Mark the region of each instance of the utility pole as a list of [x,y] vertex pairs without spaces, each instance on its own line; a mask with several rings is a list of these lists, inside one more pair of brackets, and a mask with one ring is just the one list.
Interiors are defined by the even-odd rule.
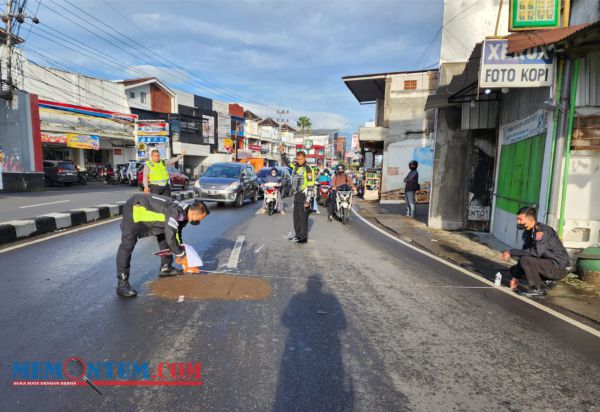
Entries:
[[6,80],[2,82],[2,78],[0,75],[0,85],[4,86],[6,82],[6,86],[2,88],[0,96],[8,99],[12,99],[13,91],[14,88],[12,74],[12,59],[14,47],[15,45],[23,42],[23,40],[13,35],[14,28],[18,24],[22,24],[26,18],[30,18],[33,24],[39,24],[39,19],[35,16],[31,17],[26,15],[23,10],[23,6],[19,6],[17,14],[13,14],[13,0],[7,0],[7,5],[6,14],[0,15],[0,19],[6,24],[6,31],[4,34],[6,37],[4,44],[7,49],[6,69]]
[[6,37],[4,44],[7,50],[6,69],[6,80],[2,81],[2,76],[0,76],[0,86],[1,84],[0,96],[10,100],[12,97],[14,87],[12,75],[12,58],[15,44],[23,43],[23,40],[13,35],[13,31],[18,24],[22,24],[26,18],[30,18],[33,24],[39,24],[39,19],[35,16],[31,17],[26,15],[23,11],[23,6],[20,6],[17,0],[18,10],[16,14],[12,13],[14,0],[7,0],[6,7],[6,14],[0,15],[0,19],[6,24],[6,31],[4,34]]

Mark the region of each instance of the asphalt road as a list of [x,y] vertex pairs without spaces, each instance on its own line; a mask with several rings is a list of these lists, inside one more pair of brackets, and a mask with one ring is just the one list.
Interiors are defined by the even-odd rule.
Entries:
[[133,187],[123,184],[106,185],[98,182],[88,182],[88,185],[75,185],[68,187],[56,186],[48,188],[43,192],[5,193],[0,193],[0,222],[33,217],[49,213],[66,211],[79,208],[92,207],[117,201],[126,200],[135,193],[139,193],[137,187]]
[[[326,222],[326,215],[313,215],[309,244],[295,245],[283,238],[291,231],[291,212],[284,217],[256,215],[257,206],[248,204],[242,209],[216,208],[200,226],[186,228],[182,237],[202,254],[207,270],[228,271],[247,278],[266,282],[272,289],[266,298],[258,300],[174,300],[151,295],[147,282],[156,280],[158,260],[150,254],[158,248],[152,238],[141,240],[133,255],[132,282],[140,294],[136,299],[125,300],[115,295],[115,253],[120,239],[118,220],[0,254],[2,286],[0,293],[0,377],[0,410],[93,410],[145,411],[154,410],[276,411],[525,410],[600,410],[600,340],[588,333],[391,240],[354,218],[348,226]],[[12,387],[13,361],[62,361],[77,355],[87,361],[148,361],[154,365],[162,361],[202,361],[202,387],[101,387],[102,397],[88,387]],[[239,246],[241,236],[245,236],[238,259],[231,258],[236,240]]]

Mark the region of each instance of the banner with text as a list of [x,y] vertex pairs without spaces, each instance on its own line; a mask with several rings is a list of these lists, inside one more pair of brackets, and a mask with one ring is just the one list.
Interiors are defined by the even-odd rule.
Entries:
[[508,39],[500,40],[484,40],[482,47],[481,67],[479,77],[479,86],[483,88],[514,88],[543,87],[552,85],[554,72],[553,53],[548,50],[546,46],[540,46],[514,53],[507,53]]

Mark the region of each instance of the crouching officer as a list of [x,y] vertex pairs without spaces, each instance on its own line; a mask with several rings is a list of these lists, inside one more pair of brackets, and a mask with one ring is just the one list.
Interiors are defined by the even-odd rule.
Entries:
[[566,250],[555,231],[550,227],[537,221],[537,210],[533,207],[524,207],[517,212],[517,228],[523,231],[523,248],[506,251],[502,254],[502,258],[507,261],[512,257],[518,260],[518,264],[510,268],[512,276],[511,287],[516,290],[518,286],[518,279],[525,276],[529,286],[529,290],[521,293],[525,296],[532,297],[545,295],[545,286],[549,286],[555,281],[564,278],[568,272],[567,268],[570,264],[570,260]]
[[[210,213],[203,202],[196,200],[192,204],[180,203],[170,198],[156,195],[137,194],[131,197],[124,205],[121,227],[122,237],[116,259],[118,283],[116,291],[120,296],[131,297],[136,296],[137,292],[131,288],[129,281],[131,256],[138,239],[143,237],[152,235],[156,236],[160,250],[169,249],[171,253],[180,258],[185,256],[185,251],[181,244],[181,234],[182,230],[188,222],[193,225],[198,224]],[[172,255],[161,257],[161,265],[159,276],[172,276],[182,273],[182,270],[174,268],[172,264],[173,260]]]
[[285,152],[285,145],[280,145],[280,153],[283,166],[292,167],[292,192],[294,195],[294,200],[293,219],[294,223],[295,237],[289,239],[299,243],[306,243],[308,239],[308,218],[310,211],[310,205],[306,195],[306,189],[314,187],[315,181],[314,170],[306,162],[306,156],[304,152],[300,151],[296,153],[296,161],[290,164]]

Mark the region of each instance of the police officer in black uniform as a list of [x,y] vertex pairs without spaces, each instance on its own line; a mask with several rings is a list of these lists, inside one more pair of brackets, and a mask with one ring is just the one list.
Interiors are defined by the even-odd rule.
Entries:
[[[523,231],[523,248],[506,251],[502,254],[502,258],[507,261],[512,257],[518,259],[518,264],[510,268],[513,278],[518,279],[525,276],[530,289],[521,293],[523,296],[533,297],[545,295],[545,288],[553,286],[554,281],[564,278],[568,272],[566,268],[570,266],[570,260],[566,250],[554,229],[537,221],[537,210],[533,207],[524,207],[517,212],[517,228]],[[519,281],[512,280],[511,285],[515,289]]]
[[[179,258],[185,256],[185,250],[181,245],[181,232],[187,223],[198,225],[209,213],[205,204],[197,200],[190,204],[177,202],[171,198],[157,195],[138,194],[131,197],[124,205],[121,226],[122,237],[116,258],[118,283],[116,291],[120,296],[131,297],[136,296],[137,292],[132,289],[128,281],[130,269],[131,256],[138,239],[143,237],[152,235],[156,236],[160,250],[168,249]],[[173,276],[182,273],[182,270],[172,267],[173,257],[171,255],[161,257],[161,266],[159,276]]]
[[308,219],[310,212],[310,199],[307,198],[306,193],[307,189],[314,188],[315,182],[314,170],[306,162],[306,157],[305,153],[301,151],[296,153],[296,161],[290,164],[286,155],[284,145],[280,145],[281,160],[283,165],[292,168],[292,191],[294,195],[294,203],[293,216],[295,235],[291,240],[301,244],[307,243],[308,237]]

